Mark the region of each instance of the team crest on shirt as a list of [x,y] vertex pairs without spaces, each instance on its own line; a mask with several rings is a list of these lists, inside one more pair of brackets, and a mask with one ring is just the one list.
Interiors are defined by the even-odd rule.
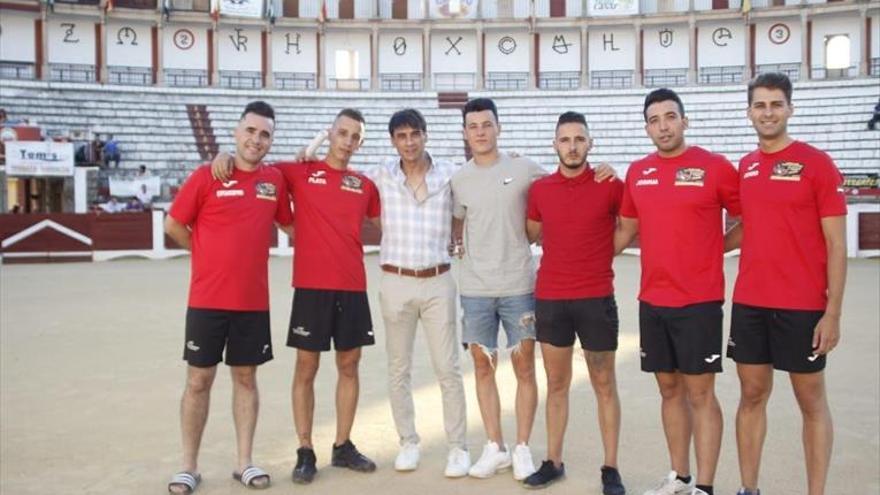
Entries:
[[350,175],[343,176],[340,188],[343,190],[360,194],[363,194],[363,183],[362,179],[356,176]]
[[326,172],[325,170],[317,170],[310,175],[308,179],[308,184],[313,184],[326,185],[327,181],[325,176]]
[[255,187],[256,197],[260,199],[275,201],[277,200],[277,195],[276,188],[275,184],[268,182],[258,182]]
[[779,162],[774,165],[772,171],[770,179],[772,180],[793,181],[800,181],[804,165],[796,162]]
[[705,169],[693,167],[683,167],[685,168],[680,168],[676,171],[675,180],[675,186],[685,186],[704,187]]

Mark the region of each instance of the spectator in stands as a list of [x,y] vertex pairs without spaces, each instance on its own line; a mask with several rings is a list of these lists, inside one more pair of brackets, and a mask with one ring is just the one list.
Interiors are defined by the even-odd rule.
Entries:
[[125,211],[127,208],[127,204],[119,202],[116,196],[111,196],[110,200],[100,206],[102,210],[108,213],[116,213]]
[[732,249],[741,245],[739,271],[734,290],[731,327],[727,355],[735,361],[741,385],[741,398],[737,413],[736,432],[742,488],[739,495],[758,495],[758,473],[767,424],[766,407],[771,393],[774,369],[787,371],[803,420],[803,439],[809,495],[824,495],[833,442],[833,425],[827,399],[824,372],[826,357],[839,343],[841,311],[846,273],[846,201],[841,173],[827,154],[805,143],[793,139],[787,132],[787,123],[792,114],[792,84],[785,74],[767,73],[757,77],[748,86],[748,115],[758,136],[759,148],[740,159],[740,186],[743,210],[742,223],[728,232],[727,247]]
[[292,216],[283,178],[278,170],[263,165],[262,160],[271,147],[275,126],[274,110],[267,103],[256,101],[246,106],[234,131],[236,150],[230,181],[223,183],[212,179],[210,166],[199,167],[187,180],[174,202],[166,219],[165,230],[179,245],[192,251],[192,279],[188,304],[183,357],[188,362],[186,384],[181,405],[181,423],[183,450],[183,469],[172,477],[167,489],[172,493],[192,493],[201,481],[197,461],[200,443],[209,412],[210,391],[225,348],[225,360],[231,371],[233,388],[233,417],[236,434],[238,461],[233,477],[247,487],[266,488],[270,483],[270,475],[252,463],[252,448],[259,407],[256,373],[257,367],[273,358],[270,328],[268,282],[268,255],[273,236],[273,222],[283,226],[289,233]]
[[118,168],[121,156],[118,143],[112,135],[110,135],[107,141],[103,143],[102,152],[103,167],[108,168],[111,161],[114,162],[114,168]]
[[874,107],[872,118],[868,121],[867,125],[869,130],[875,130],[877,122],[880,122],[880,100]]
[[[357,450],[350,437],[356,413],[359,391],[359,365],[362,347],[375,344],[367,294],[361,231],[364,220],[369,219],[378,225],[380,212],[379,194],[374,183],[367,177],[349,168],[349,162],[363,142],[365,131],[364,118],[359,111],[347,108],[338,113],[329,131],[329,150],[323,161],[300,163],[282,162],[275,165],[284,175],[296,210],[295,223],[293,284],[295,288],[287,344],[297,349],[292,398],[295,425],[300,445],[297,451],[297,462],[292,474],[295,483],[311,483],[317,471],[312,439],[314,411],[314,384],[322,352],[331,350],[331,340],[336,351],[335,362],[338,373],[336,393],[336,437],[332,447],[331,465],[369,473],[376,469],[375,463]],[[224,181],[229,180],[228,155],[220,154],[213,162],[215,178]]]
[[383,274],[379,291],[385,328],[391,408],[400,443],[400,450],[393,466],[399,471],[411,471],[418,467],[420,458],[419,445],[420,439],[415,426],[411,371],[416,328],[421,321],[435,374],[441,390],[445,431],[449,450],[444,474],[448,477],[465,477],[471,465],[466,439],[466,404],[460,366],[460,353],[456,319],[456,290],[447,249],[451,237],[452,199],[450,180],[455,168],[451,162],[435,159],[426,150],[427,124],[421,113],[412,108],[395,112],[388,124],[390,139],[398,154],[368,173],[378,187],[382,203],[382,230],[380,262]]
[[615,354],[618,344],[618,319],[613,283],[614,234],[623,193],[623,183],[619,180],[596,182],[594,170],[586,160],[592,143],[585,117],[578,112],[566,112],[559,117],[553,144],[559,158],[558,172],[536,181],[529,190],[526,228],[531,243],[543,239],[543,252],[536,282],[536,338],[540,345],[547,378],[546,420],[547,434],[547,458],[538,471],[525,479],[524,484],[531,488],[544,487],[562,478],[566,472],[562,460],[563,442],[569,414],[569,391],[572,374],[572,361],[575,338],[579,338],[596,398],[601,437],[604,450],[604,462],[600,469],[603,495],[624,495],[625,491],[617,466],[621,414],[615,375]]
[[[663,88],[648,93],[643,108],[646,131],[658,151],[630,164],[628,171],[615,244],[616,253],[622,251],[639,234],[641,252],[640,329],[641,366],[643,371],[654,373],[662,400],[662,421],[672,470],[655,489],[647,491],[645,495],[675,494],[714,495],[713,485],[720,449],[723,425],[722,413],[715,392],[715,374],[721,372],[723,302],[724,296],[722,208],[734,217],[740,214],[737,171],[725,157],[685,143],[688,122],[681,99],[674,91]],[[697,479],[690,474],[689,453],[692,435],[697,459]]]
[[136,174],[136,178],[142,178],[149,177],[152,175],[145,164],[141,164],[140,166],[139,164],[138,170]]
[[21,207],[19,204],[15,204],[12,208],[10,212],[10,213],[14,214],[18,214],[21,213]]
[[151,207],[152,199],[154,195],[150,192],[149,192],[147,184],[140,184],[136,192],[135,196],[137,200],[141,203],[143,209],[148,209]]
[[144,205],[138,198],[134,197],[130,198],[126,205],[126,211],[133,212],[139,212],[144,210]]

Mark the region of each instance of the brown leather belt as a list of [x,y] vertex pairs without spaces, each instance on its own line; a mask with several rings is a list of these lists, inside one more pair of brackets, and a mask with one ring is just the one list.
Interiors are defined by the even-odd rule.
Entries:
[[420,270],[408,269],[386,264],[381,265],[381,269],[386,272],[393,273],[404,276],[408,276],[418,278],[428,278],[440,275],[446,272],[450,269],[450,264],[443,264],[430,268]]

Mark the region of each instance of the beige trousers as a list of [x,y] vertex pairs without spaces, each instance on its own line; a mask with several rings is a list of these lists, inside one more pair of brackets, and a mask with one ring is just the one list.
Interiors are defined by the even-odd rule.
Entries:
[[429,353],[434,372],[440,387],[443,409],[444,425],[449,448],[457,447],[466,449],[466,403],[460,367],[460,342],[456,322],[456,286],[450,271],[438,276],[426,278],[418,278],[382,272],[379,295],[386,336],[386,348],[388,359],[389,390],[392,412],[401,445],[408,442],[419,443],[419,438],[415,426],[415,415],[412,388],[412,362],[415,333],[420,321],[429,349]]

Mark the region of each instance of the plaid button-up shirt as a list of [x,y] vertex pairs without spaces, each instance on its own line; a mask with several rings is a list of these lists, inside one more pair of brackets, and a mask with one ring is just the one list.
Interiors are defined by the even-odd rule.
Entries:
[[431,159],[431,166],[425,177],[427,196],[425,200],[420,202],[406,184],[406,177],[401,168],[399,157],[393,157],[366,173],[379,189],[382,207],[381,212],[382,236],[380,250],[380,263],[410,269],[424,269],[451,262],[447,250],[451,235],[452,203],[450,180],[455,168],[451,162]]

